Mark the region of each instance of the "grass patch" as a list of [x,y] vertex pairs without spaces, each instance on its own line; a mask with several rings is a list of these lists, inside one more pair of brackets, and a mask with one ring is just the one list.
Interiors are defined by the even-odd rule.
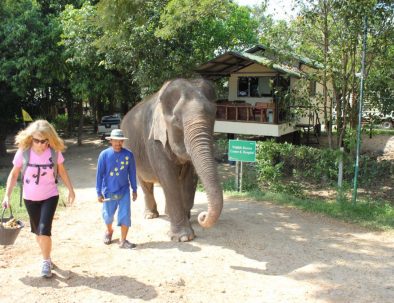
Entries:
[[[394,135],[394,129],[384,129],[374,128],[372,131],[372,135]],[[365,132],[368,133],[369,133],[369,129],[365,129]]]
[[291,195],[280,193],[262,192],[257,190],[247,192],[225,191],[226,195],[233,198],[250,198],[259,201],[270,201],[279,204],[293,206],[304,211],[323,214],[346,222],[358,224],[359,225],[374,230],[378,230],[385,231],[394,229],[394,207],[388,202],[381,201],[383,202],[358,201],[354,206],[352,203],[345,201],[341,202],[303,198],[298,198]]
[[[19,220],[25,221],[29,218],[28,217],[23,201],[22,202],[22,206],[20,206],[20,188],[19,184],[15,186],[11,195],[11,200],[10,202],[13,214],[14,217]],[[0,194],[1,200],[0,202],[2,203],[4,195],[5,195],[5,187],[4,185],[0,185]],[[4,216],[9,218],[10,213],[7,209]]]

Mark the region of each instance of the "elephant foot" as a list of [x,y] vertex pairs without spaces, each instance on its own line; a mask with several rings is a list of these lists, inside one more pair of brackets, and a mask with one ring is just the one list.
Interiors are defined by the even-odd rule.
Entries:
[[185,242],[193,240],[196,237],[192,228],[182,228],[177,232],[172,232],[174,231],[169,232],[169,235],[171,239],[171,241],[180,242]]
[[144,215],[145,219],[152,219],[157,218],[159,217],[159,213],[157,211],[153,211],[145,210],[145,211]]

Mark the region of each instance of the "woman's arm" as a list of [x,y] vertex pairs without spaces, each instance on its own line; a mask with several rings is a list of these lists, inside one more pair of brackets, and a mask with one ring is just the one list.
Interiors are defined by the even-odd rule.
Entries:
[[72,184],[65,167],[63,163],[59,164],[58,165],[58,173],[63,181],[63,182],[68,189],[69,193],[68,198],[68,203],[71,204],[74,202],[75,196],[74,190]]
[[10,199],[12,191],[15,186],[17,182],[18,177],[21,170],[21,167],[19,167],[13,166],[13,167],[7,179],[7,181],[5,193],[2,204],[4,208],[5,208],[9,207]]

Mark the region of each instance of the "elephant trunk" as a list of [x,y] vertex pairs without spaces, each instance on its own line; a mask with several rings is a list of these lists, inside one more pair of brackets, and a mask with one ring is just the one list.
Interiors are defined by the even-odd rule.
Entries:
[[223,193],[221,185],[219,181],[215,159],[214,158],[212,129],[203,118],[199,119],[195,117],[192,122],[188,123],[186,122],[184,126],[185,139],[185,143],[187,151],[190,155],[194,166],[199,177],[206,191],[208,199],[208,211],[201,212],[198,216],[198,221],[201,226],[207,228],[213,226],[219,217],[223,207]]

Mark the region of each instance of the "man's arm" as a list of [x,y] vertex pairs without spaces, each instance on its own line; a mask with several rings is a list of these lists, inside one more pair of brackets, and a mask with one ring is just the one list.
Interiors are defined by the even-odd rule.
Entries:
[[102,186],[104,174],[104,160],[103,153],[100,153],[98,160],[97,166],[96,177],[96,188],[97,196],[99,199],[99,203],[103,201],[100,201],[100,198],[104,199],[102,195]]
[[129,163],[129,179],[130,183],[133,193],[132,192],[133,200],[134,202],[137,198],[137,190],[136,171],[136,166],[134,157],[132,153],[131,154],[131,155]]

